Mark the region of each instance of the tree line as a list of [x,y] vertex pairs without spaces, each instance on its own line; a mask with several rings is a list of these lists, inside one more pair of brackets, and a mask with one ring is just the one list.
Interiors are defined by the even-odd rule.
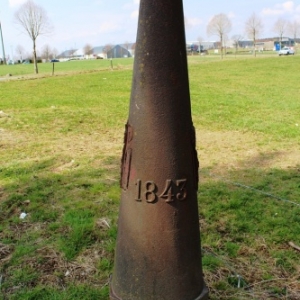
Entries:
[[[228,38],[228,36],[232,29],[232,23],[228,16],[222,13],[221,13],[214,16],[210,21],[207,26],[207,36],[216,36],[219,38],[220,44],[221,57],[223,58],[224,40]],[[247,37],[253,41],[253,55],[256,56],[256,51],[255,47],[257,39],[261,36],[264,28],[264,24],[262,18],[255,13],[253,13],[246,21],[244,30]],[[291,34],[295,40],[296,40],[300,31],[300,22],[296,21],[290,22],[284,19],[280,18],[275,22],[273,27],[273,31],[279,38],[280,46],[283,40],[284,34]],[[232,38],[234,42],[234,46],[238,48],[239,41],[243,39],[243,35],[234,35]]]
[[[51,48],[48,44],[44,45],[39,55],[37,54],[36,41],[39,36],[44,35],[48,35],[53,31],[53,27],[48,17],[46,11],[42,7],[38,5],[32,0],[27,0],[16,12],[14,18],[14,22],[23,32],[29,36],[32,41],[33,49],[32,54],[29,58],[33,60],[35,74],[39,73],[38,72],[38,56],[43,59],[48,60],[55,58],[58,54],[57,49]],[[26,53],[24,48],[20,45],[17,45],[16,52],[21,62],[24,58],[25,55],[27,59],[29,55]],[[93,48],[91,44],[87,43],[83,48],[83,53],[87,56],[93,55]],[[108,44],[103,47],[103,53],[109,52],[113,47],[112,45]],[[71,56],[75,53],[76,49],[72,49],[68,51]],[[125,42],[125,46],[128,50],[129,44],[128,42]]]
[[[53,27],[47,15],[46,11],[32,0],[27,0],[16,12],[14,18],[16,25],[18,25],[22,31],[28,35],[32,41],[33,45],[33,52],[32,56],[33,60],[35,73],[38,73],[36,41],[40,35],[46,35],[52,33]],[[223,58],[224,43],[232,29],[232,22],[226,14],[221,13],[214,16],[207,25],[207,36],[218,36],[220,44],[221,56]],[[253,54],[256,55],[255,45],[258,38],[262,33],[264,28],[263,20],[254,12],[245,22],[245,33],[253,42]],[[296,21],[292,22],[279,18],[274,25],[273,30],[279,37],[281,46],[284,34],[291,33],[295,41],[300,31],[300,22]],[[49,45],[45,45],[42,50],[41,56],[46,60],[56,57],[58,51],[54,48],[52,49]],[[92,46],[89,44],[85,44],[84,51],[85,55],[92,55]],[[234,44],[237,48],[239,41],[244,37],[241,35],[234,35],[233,38]],[[22,46],[18,46],[16,50],[21,59],[25,52]],[[104,51],[108,52],[111,48],[111,44],[104,47]],[[199,38],[199,43],[203,39]]]

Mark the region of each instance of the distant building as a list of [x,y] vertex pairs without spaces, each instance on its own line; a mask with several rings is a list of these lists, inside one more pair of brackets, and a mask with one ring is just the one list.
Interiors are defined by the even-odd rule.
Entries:
[[[64,51],[56,57],[59,59],[63,59],[67,60],[74,59],[80,59],[101,58],[105,59],[130,57],[134,57],[136,44],[134,43],[126,43],[122,44],[101,46],[98,46],[93,48],[90,55],[85,55],[83,49],[72,49]],[[220,41],[187,41],[186,46],[187,53],[190,54],[200,52],[206,52],[211,49],[220,49]],[[278,37],[273,37],[271,38],[257,39],[255,46],[257,51],[270,51],[279,50],[280,38]],[[288,46],[293,47],[295,44],[300,43],[300,39],[295,40],[288,37],[282,37],[281,47]],[[253,46],[253,41],[249,39],[246,39],[238,41],[238,47],[241,48],[252,50]],[[234,48],[234,41],[229,39],[224,42],[224,48]]]
[[98,47],[94,47],[92,50],[92,53],[95,58],[107,58],[106,55],[105,51],[104,50],[105,47],[103,46],[96,46]]
[[[257,50],[266,50],[264,51],[278,50],[280,42],[280,37],[274,37],[270,38],[267,38],[257,39],[255,45]],[[295,44],[295,40],[291,38],[287,37],[282,37],[281,46],[281,47],[288,46],[293,47]],[[253,48],[253,41],[251,40],[244,40],[239,42],[239,47],[246,48]]]
[[73,54],[73,58],[80,59],[86,58],[85,57],[84,51],[82,48],[80,49],[75,50]]
[[253,46],[253,40],[245,39],[247,40],[239,40],[238,43],[239,48],[252,48]]
[[91,54],[86,56],[83,49],[72,49],[64,51],[56,57],[59,59],[66,59],[64,60],[76,59],[103,58],[103,59],[131,57],[134,57],[135,43],[126,43],[128,44],[109,45],[103,46],[99,46],[92,48]]
[[115,46],[107,52],[107,57],[108,59],[113,58],[118,58],[131,57],[131,53],[125,48],[120,45],[117,45]]
[[210,49],[214,49],[218,47],[217,46],[218,42],[214,41],[200,41],[202,42],[196,41],[187,41],[186,46],[187,53],[194,52],[199,52],[199,48],[200,46],[200,51],[202,52],[206,51]]
[[66,50],[62,52],[62,53],[57,56],[58,59],[69,59],[74,58],[74,55],[78,49],[69,49],[71,50]]

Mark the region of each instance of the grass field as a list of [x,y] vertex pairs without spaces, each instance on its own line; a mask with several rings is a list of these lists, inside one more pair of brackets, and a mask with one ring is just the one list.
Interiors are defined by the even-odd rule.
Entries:
[[[116,224],[120,197],[119,174],[124,127],[127,119],[132,75],[132,59],[113,60],[113,71],[109,60],[63,62],[55,64],[55,73],[52,77],[52,64],[40,64],[40,75],[26,75],[33,72],[32,65],[0,66],[0,106],[0,299],[54,299],[108,299],[108,277],[112,270],[117,228]],[[197,149],[201,167],[200,176],[199,202],[204,276],[210,290],[210,299],[258,299],[300,299],[300,242],[300,97],[299,72],[300,56],[289,57],[265,56],[220,59],[216,57],[188,57],[193,120],[197,133]],[[20,213],[26,213],[25,219],[20,219]],[[10,72],[13,76],[5,77]]]

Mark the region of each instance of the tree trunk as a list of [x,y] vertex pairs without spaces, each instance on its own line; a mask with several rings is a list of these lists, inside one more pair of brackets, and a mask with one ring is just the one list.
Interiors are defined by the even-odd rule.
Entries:
[[220,44],[221,55],[221,59],[223,59],[223,36],[221,34],[220,38],[220,40],[221,46]]
[[33,40],[33,52],[34,68],[35,74],[38,74],[37,57],[36,54],[36,42],[37,41]]

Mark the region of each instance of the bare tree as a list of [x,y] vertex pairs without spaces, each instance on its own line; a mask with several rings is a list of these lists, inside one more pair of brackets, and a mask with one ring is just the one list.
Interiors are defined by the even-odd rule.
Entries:
[[86,56],[90,56],[91,55],[93,51],[93,47],[89,44],[87,43],[83,48],[84,53]]
[[19,45],[18,44],[15,50],[16,52],[19,57],[20,62],[22,63],[22,61],[24,57],[25,50],[23,46]]
[[[294,44],[296,45],[296,41],[298,36],[300,32],[300,22],[298,21],[293,21],[288,24],[288,32],[292,35],[294,40]],[[295,50],[296,52],[296,48],[295,46]]]
[[129,49],[130,43],[127,41],[125,41],[123,45],[124,47],[127,51],[125,54],[125,57],[128,57],[129,53],[128,55],[128,51],[130,54]]
[[106,44],[108,45],[105,45],[103,49],[103,53],[105,53],[107,57],[107,53],[114,47],[110,44]]
[[28,0],[16,11],[15,16],[15,23],[27,34],[28,34],[33,44],[33,52],[34,68],[36,75],[38,72],[37,60],[36,45],[36,41],[38,36],[48,34],[52,31],[52,27],[48,18],[45,10],[40,6],[31,0]]
[[284,33],[287,31],[288,22],[286,20],[279,18],[275,23],[273,29],[273,31],[277,33],[279,38],[280,44],[280,50],[282,46],[282,41]]
[[5,65],[7,64],[5,52],[5,48],[4,44],[3,35],[1,23],[1,20],[0,22],[0,35],[1,39],[0,39],[2,47],[2,56],[3,54],[2,60],[2,62],[0,58],[0,63],[3,63]]
[[76,47],[71,47],[71,48],[68,52],[69,58],[74,58],[75,52],[78,50],[74,48]]
[[124,44],[125,49],[128,50],[129,48],[129,44],[131,44],[127,41],[125,41]]
[[227,52],[227,48],[228,44],[227,46],[229,39],[229,38],[227,34],[225,34],[223,38],[223,50],[226,56]]
[[131,52],[133,56],[135,55],[136,43],[133,43],[131,47]]
[[50,57],[51,59],[56,58],[58,54],[58,50],[55,48],[53,48],[51,52],[51,56]]
[[264,26],[261,18],[254,13],[247,19],[247,20],[245,24],[245,31],[249,38],[251,38],[253,42],[253,55],[256,56],[256,41],[259,35],[262,33]]
[[220,41],[221,58],[223,58],[223,53],[224,39],[229,32],[230,32],[232,28],[232,24],[230,20],[227,15],[220,13],[222,14],[215,15],[210,21],[207,26],[207,32],[208,36],[211,36],[216,35],[219,37]]
[[232,38],[233,42],[233,45],[235,49],[235,57],[236,55],[237,54],[240,42],[243,38],[243,36],[238,34],[236,36],[235,34]]
[[42,51],[42,58],[46,59],[48,61],[52,55],[51,51],[52,53],[52,51],[51,47],[47,44],[43,46]]
[[200,35],[197,39],[197,40],[199,44],[199,55],[201,55],[201,44],[203,41],[203,39]]

